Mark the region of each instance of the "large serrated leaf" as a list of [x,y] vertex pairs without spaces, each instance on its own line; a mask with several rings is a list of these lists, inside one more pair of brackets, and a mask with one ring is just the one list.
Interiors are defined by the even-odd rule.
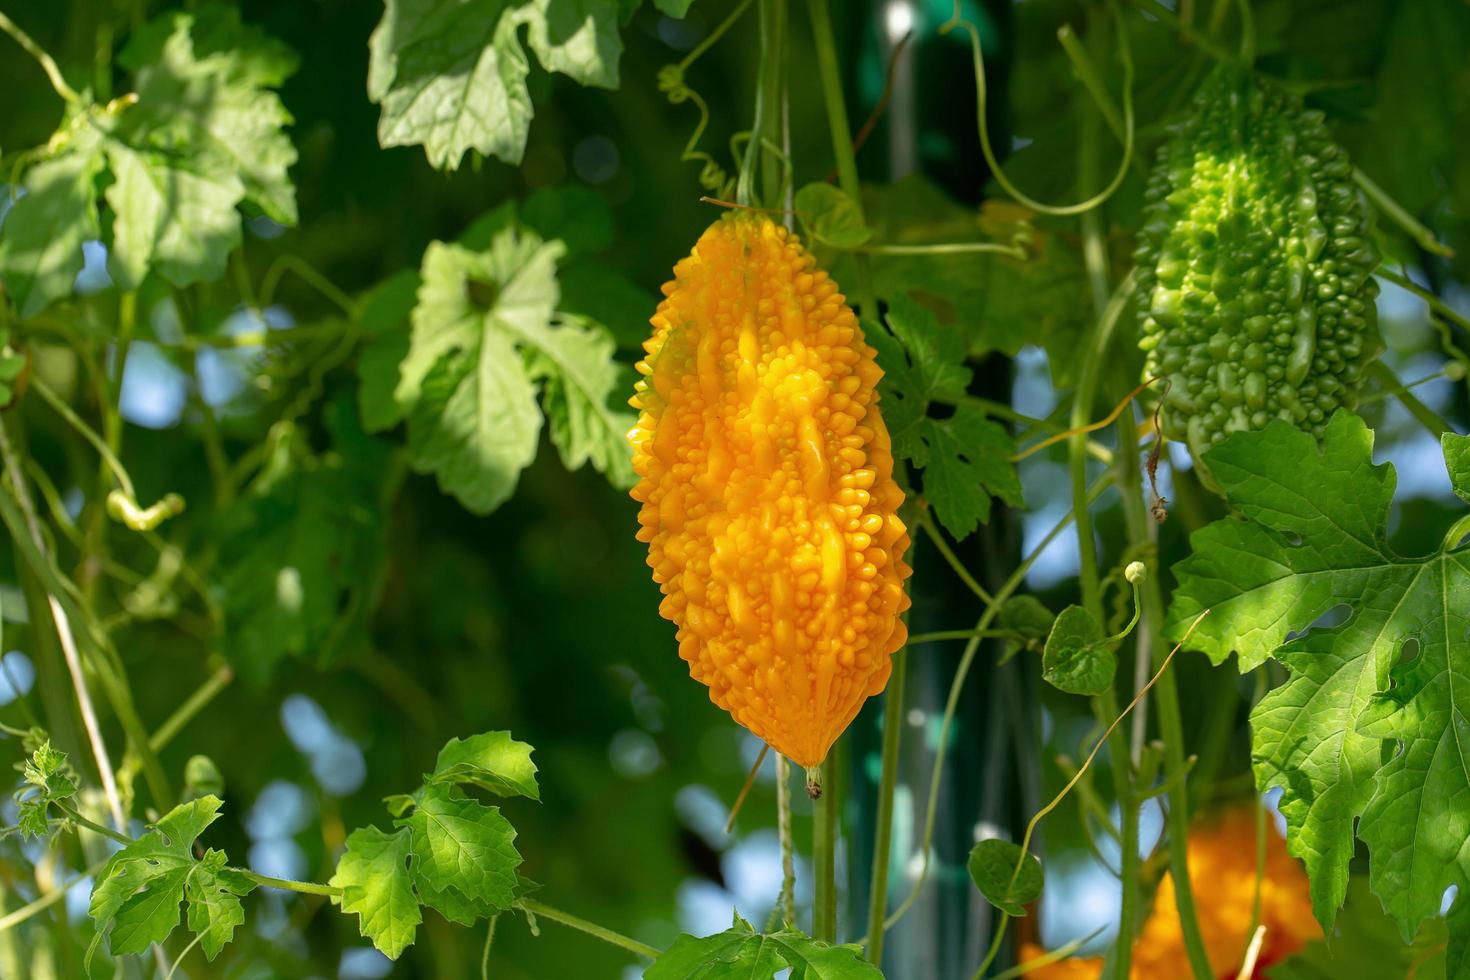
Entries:
[[[1291,677],[1252,712],[1254,766],[1261,790],[1280,786],[1291,851],[1308,866],[1315,914],[1328,929],[1346,893],[1355,822],[1369,850],[1370,884],[1407,937],[1439,910],[1446,888],[1457,884],[1462,892],[1451,915],[1464,918],[1470,870],[1470,729],[1470,685],[1455,680],[1470,673],[1470,552],[1454,540],[1424,558],[1399,557],[1387,545],[1388,517],[1396,480],[1391,466],[1372,463],[1372,434],[1358,417],[1341,411],[1329,423],[1320,448],[1311,435],[1278,421],[1260,432],[1235,434],[1209,451],[1205,458],[1240,517],[1219,521],[1192,535],[1193,555],[1175,568],[1180,583],[1168,619],[1176,638],[1206,607],[1210,610],[1189,641],[1219,662],[1235,649],[1245,670],[1272,656],[1287,665]],[[1464,437],[1446,434],[1442,440],[1453,486],[1462,497],[1470,490]],[[1340,606],[1347,608],[1347,619],[1334,627],[1311,628],[1320,616]]]

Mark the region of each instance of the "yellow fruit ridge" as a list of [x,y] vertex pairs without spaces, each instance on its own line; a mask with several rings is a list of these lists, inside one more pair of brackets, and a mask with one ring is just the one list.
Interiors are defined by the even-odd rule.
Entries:
[[867,698],[881,692],[891,672],[891,657],[908,635],[898,615],[910,605],[902,583],[912,572],[902,559],[911,541],[897,511],[905,496],[894,480],[891,442],[878,408],[876,355],[837,286],[786,228],[751,212],[733,212],[710,226],[664,286],[632,404],[641,414],[630,435],[639,482],[631,493],[641,503],[639,539],[649,545],[648,563],[664,595],[659,612],[677,626],[678,651],[715,702],[742,725],[800,766],[817,766]]

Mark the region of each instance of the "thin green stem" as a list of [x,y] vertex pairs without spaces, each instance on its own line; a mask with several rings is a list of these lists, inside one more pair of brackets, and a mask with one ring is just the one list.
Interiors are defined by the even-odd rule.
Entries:
[[[928,792],[925,823],[920,845],[920,871],[905,899],[883,924],[885,930],[893,927],[907,912],[917,900],[927,880],[930,864],[930,853],[937,816],[937,803],[947,752],[948,739],[963,684],[979,649],[980,636],[972,636],[963,653],[950,686],[940,730],[933,771]],[[1072,524],[1075,511],[1069,510],[1021,562],[995,595],[994,599],[983,612],[977,624],[976,633],[983,633],[991,624],[1008,598],[1022,585],[1029,570],[1052,542]],[[1087,503],[1091,503],[1112,484],[1112,472],[1104,472],[1087,492]],[[860,944],[868,942],[871,936],[861,940]]]
[[8,931],[63,900],[73,885],[99,873],[106,864],[105,860],[96,864],[70,879],[59,887],[0,917],[0,932]]
[[39,376],[32,376],[30,383],[31,389],[38,393],[56,413],[95,449],[122,491],[132,500],[136,502],[136,494],[130,475],[104,439],[93,429]]
[[[1175,900],[1185,950],[1196,980],[1209,980],[1214,976],[1200,929],[1188,864],[1187,839],[1190,815],[1187,790],[1190,765],[1185,752],[1182,717],[1175,677],[1171,671],[1162,671],[1152,691],[1164,748],[1165,784],[1170,787],[1167,814],[1167,832],[1170,866],[1175,886]],[[1123,502],[1125,525],[1131,545],[1137,547],[1148,570],[1143,582],[1134,584],[1142,593],[1140,605],[1146,621],[1138,640],[1138,656],[1141,662],[1151,654],[1157,670],[1168,650],[1164,641],[1164,602],[1156,556],[1156,524],[1146,512],[1143,494],[1143,479],[1136,452],[1119,452],[1117,467]],[[1131,409],[1120,416],[1118,434],[1120,445],[1137,445],[1137,430]]]
[[957,242],[953,243],[912,244],[866,244],[840,249],[846,251],[869,255],[889,255],[902,256],[989,253],[999,254],[1023,261],[1029,256],[1022,247],[994,242]]
[[[85,731],[113,819],[119,828],[126,827],[126,820],[109,755],[86,682],[70,620],[58,596],[48,590],[45,598],[68,673],[72,682]],[[11,442],[4,422],[0,420],[0,455],[5,473],[9,476],[14,500],[25,526],[14,531],[28,534],[35,558],[33,570],[39,578],[47,564],[45,542],[20,464]],[[34,622],[43,615],[42,610],[33,608],[31,612]]]
[[69,818],[73,823],[106,837],[125,846],[133,843],[133,839],[125,834],[97,823],[84,816],[67,802],[57,800],[51,803],[55,807]]
[[23,30],[0,10],[0,30],[8,34],[34,59],[40,64],[55,92],[65,101],[72,104],[81,104],[83,99],[66,81],[54,59]]
[[[1107,926],[1102,926],[1090,934],[1073,940],[1046,953],[994,975],[990,980],[1012,980],[1039,970],[1045,966],[1070,958],[1083,946],[1102,933]],[[976,980],[981,976],[977,972]]]
[[1254,63],[1256,47],[1256,36],[1254,16],[1249,0],[1237,0],[1237,6],[1240,14],[1241,24],[1241,33],[1239,51],[1240,58],[1248,65]]
[[[1253,885],[1250,926],[1247,932],[1247,942],[1249,943],[1261,921],[1263,885],[1266,871],[1267,852],[1266,823],[1266,807],[1257,802],[1254,808],[1255,860],[1255,874]],[[1257,670],[1255,679],[1253,705],[1258,705],[1265,695],[1267,687],[1267,678],[1265,670]]]
[[1457,521],[1446,534],[1442,547],[1446,551],[1454,550],[1470,533],[1470,515],[1466,515]]
[[885,934],[882,924],[887,913],[888,881],[891,855],[893,812],[905,704],[908,645],[894,652],[892,670],[884,695],[882,763],[878,792],[874,850],[868,917],[868,934],[870,939],[866,952],[867,961],[881,968]]
[[221,666],[173,712],[148,740],[153,752],[159,752],[205,707],[234,679],[234,670],[227,664]]
[[[818,71],[828,118],[834,157],[840,188],[853,202],[860,223],[864,221],[861,187],[844,96],[828,0],[808,0]],[[870,265],[865,254],[857,255],[857,295],[862,314],[876,320],[879,314]]]
[[1433,435],[1437,438],[1448,432],[1455,431],[1452,426],[1405,388],[1393,371],[1380,361],[1374,360],[1368,367],[1368,374],[1386,390],[1391,392],[1411,415]]
[[977,103],[977,128],[983,156],[996,182],[1016,201],[1035,211],[1056,216],[1078,215],[1098,207],[1111,197],[1126,176],[1133,159],[1135,128],[1133,101],[1134,64],[1125,21],[1114,3],[1109,3],[1116,15],[1119,34],[1119,56],[1123,66],[1123,116],[1124,138],[1123,156],[1112,179],[1099,191],[1078,203],[1062,206],[1049,205],[1028,196],[1015,185],[1005,173],[992,147],[987,118],[988,87],[985,75],[983,48],[978,28],[962,17],[959,0],[955,0],[951,17],[940,29],[940,34],[946,34],[958,26],[968,33],[970,39]]
[[357,302],[309,263],[297,256],[288,254],[277,257],[265,274],[260,292],[260,308],[262,312],[272,304],[276,290],[285,274],[291,272],[337,307],[350,319],[356,320],[358,309]]
[[914,634],[909,637],[907,643],[911,645],[917,645],[925,643],[975,639],[1014,639],[1019,638],[1018,634],[1009,630],[988,630],[959,629],[953,630],[934,631]]
[[761,151],[769,122],[767,110],[770,67],[773,60],[771,48],[772,33],[771,22],[773,17],[772,0],[760,0],[758,7],[759,32],[758,64],[754,119],[741,161],[736,188],[736,202],[741,205],[755,205],[754,179],[761,162]]
[[686,70],[700,57],[724,36],[733,25],[748,8],[754,0],[742,0],[718,26],[712,31],[677,64],[681,71]]
[[1112,99],[1105,81],[1071,25],[1064,24],[1057,30],[1057,36],[1074,69],[1114,136],[1121,141],[1126,137],[1123,119]]
[[1466,330],[1470,330],[1470,319],[1449,306],[1442,298],[1409,278],[1394,271],[1383,265],[1374,274],[1412,293],[1424,301],[1432,310]]
[[778,833],[782,862],[782,885],[778,906],[785,925],[795,928],[794,886],[795,882],[794,846],[791,822],[791,765],[784,755],[776,755],[778,819]]
[[481,980],[489,980],[489,959],[495,935],[499,914],[489,916],[486,937],[482,952],[480,968]]
[[[1217,61],[1226,62],[1235,60],[1235,55],[1211,39],[1207,34],[1192,26],[1184,23],[1171,11],[1157,0],[1133,0],[1134,5],[1150,13],[1161,22],[1174,29],[1195,47]],[[1217,12],[1224,5],[1217,5]]]
[[815,889],[814,894],[813,937],[827,942],[837,942],[837,897],[835,860],[839,787],[836,785],[835,746],[822,766],[820,779],[821,793],[815,801],[813,821],[813,872]]
[[341,889],[329,885],[285,879],[261,874],[251,870],[236,868],[235,870],[260,886],[271,887],[307,894],[322,896],[337,896],[341,894]]
[[580,931],[642,957],[652,960],[659,956],[658,950],[631,938],[535,900],[523,897],[515,903],[524,910],[538,917],[547,919]]
[[921,513],[920,524],[936,548],[954,573],[982,602],[991,603],[994,599],[978,582],[956,555],[934,522],[931,510],[926,507]]
[[1383,215],[1404,230],[1404,234],[1413,239],[1414,243],[1428,253],[1447,258],[1454,257],[1455,250],[1442,242],[1422,223],[1378,185],[1374,183],[1372,178],[1357,167],[1352,167],[1352,178]]
[[[1407,382],[1400,382],[1402,390],[1409,391],[1427,384],[1442,380],[1450,380],[1444,368],[1435,372]],[[1359,407],[1388,399],[1397,395],[1396,391],[1382,390],[1360,398],[1357,402]],[[1444,363],[1447,367],[1455,362],[1448,361]]]
[[981,980],[994,962],[998,954],[1002,944],[1010,917],[1008,913],[1002,912],[995,928],[991,943],[984,958],[973,975],[972,980]]
[[206,931],[200,931],[195,937],[177,956],[165,975],[163,980],[172,980],[181,962],[204,938],[209,933]]
[[[1098,320],[1089,354],[1083,364],[1071,409],[1071,428],[1075,431],[1066,442],[1079,548],[1082,604],[1097,622],[1103,622],[1098,558],[1090,513],[1086,505],[1087,463],[1085,427],[1090,423],[1103,363],[1132,286],[1130,277],[1108,298],[1106,254],[1099,215],[1091,210],[1081,215],[1083,255]],[[1130,975],[1139,881],[1138,806],[1134,798],[1132,760],[1126,734],[1115,724],[1108,728],[1109,760],[1120,814],[1120,901],[1117,941],[1109,960],[1115,978],[1126,980]],[[1097,168],[1099,137],[1096,117],[1087,116],[1079,149],[1079,184],[1090,182]],[[1115,691],[1111,684],[1093,702],[1103,725],[1120,716]],[[1119,444],[1127,449],[1117,456],[1133,456],[1136,438]],[[1091,31],[1089,41],[1099,40],[1101,28]]]

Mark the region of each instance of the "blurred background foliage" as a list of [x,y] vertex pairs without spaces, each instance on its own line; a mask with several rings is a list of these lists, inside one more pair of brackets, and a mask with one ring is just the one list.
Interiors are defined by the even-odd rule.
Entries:
[[[191,507],[159,534],[206,563],[254,554],[268,572],[277,547],[316,553],[344,589],[323,630],[296,639],[255,623],[259,645],[291,647],[269,670],[233,635],[235,680],[161,754],[175,782],[192,755],[210,756],[223,776],[226,813],[210,841],[262,873],[326,880],[347,830],[381,818],[379,799],[413,786],[446,738],[500,728],[535,746],[543,801],[508,803],[525,868],[554,904],[654,945],[726,927],[732,905],[759,924],[780,888],[770,763],[729,837],[727,811],[758,748],[687,676],[633,535],[635,504],[589,468],[569,473],[546,444],[507,505],[478,518],[405,466],[398,433],[365,436],[356,417],[357,352],[311,342],[219,349],[189,339],[329,323],[338,311],[301,279],[287,276],[261,316],[242,307],[238,281],[259,282],[282,255],[295,255],[352,296],[417,265],[428,241],[454,239],[503,200],[578,191],[568,229],[608,229],[584,292],[630,363],[668,271],[717,213],[699,201],[695,167],[678,159],[695,115],[659,95],[655,72],[693,47],[733,4],[698,0],[682,21],[645,6],[630,15],[619,90],[594,90],[532,68],[534,119],[521,165],[473,158],[449,175],[430,169],[420,148],[379,149],[376,107],[366,99],[367,39],[382,9],[356,0],[249,0],[240,16],[297,52],[300,67],[279,91],[294,120],[299,228],[251,217],[238,265],[220,282],[149,295],[123,385],[124,456],[145,501],[178,491]],[[1387,226],[1396,264],[1450,305],[1470,313],[1470,8],[1461,0],[1264,0],[1255,5],[1261,68],[1309,91],[1364,170],[1459,253],[1435,259]],[[913,31],[888,108],[857,161],[870,187],[869,220],[885,241],[946,241],[1005,218],[978,154],[969,54],[961,36],[939,34],[948,0],[843,3],[838,37],[855,122],[878,104],[895,41]],[[965,689],[942,790],[931,884],[889,942],[888,976],[956,978],[978,960],[990,914],[963,869],[979,825],[1013,828],[1066,778],[1057,757],[1076,758],[1095,724],[1083,705],[1040,684],[1034,657],[974,675]],[[1023,264],[988,256],[877,264],[881,294],[913,289],[966,336],[978,368],[972,391],[1038,417],[1055,412],[1091,311],[1075,221],[1034,220],[1039,261]],[[1055,0],[963,4],[985,28],[995,132],[1016,182],[1043,200],[1076,200],[1079,127],[1098,124],[1055,36],[1068,23],[1106,54],[1115,31],[1105,5]],[[220,633],[147,542],[114,530],[115,560],[129,575],[85,566],[77,547],[58,541],[60,562],[116,616],[114,636],[145,718],[157,724],[226,661]],[[258,892],[248,925],[215,964],[186,963],[189,976],[384,977],[391,967],[317,898]],[[1178,661],[1200,810],[1251,795],[1244,721],[1252,683],[1192,657]],[[1084,807],[1111,805],[1103,779],[1047,822],[1048,886],[1034,939],[1051,946],[1108,925],[1117,886],[1083,832]],[[1365,405],[1380,456],[1399,467],[1394,543],[1408,554],[1434,547],[1454,507],[1434,443],[1393,401]],[[896,820],[893,895],[908,892],[942,706],[958,650],[936,644],[914,650]],[[1021,468],[1028,509],[1001,509],[958,552],[993,586],[1068,508],[1064,456],[1040,453]],[[1146,161],[1206,65],[1174,30],[1125,3],[1136,61],[1140,156]],[[287,483],[275,505],[301,516],[291,468],[312,465],[337,472],[319,515],[270,538],[257,502],[217,500],[204,438],[213,426],[230,461],[282,451]],[[159,3],[61,0],[9,10],[82,86],[99,44],[109,46]],[[545,922],[540,939],[506,916],[495,939],[494,977],[637,977],[631,956]],[[756,63],[754,30],[734,30],[688,73],[714,119],[703,144],[717,149],[747,123]],[[24,976],[76,977],[90,930],[84,886],[54,912],[0,938]],[[843,756],[850,787],[843,861],[852,896],[866,895],[880,716],[874,701],[855,724]],[[43,144],[58,124],[59,105],[33,61],[0,39],[0,150]],[[33,454],[72,512],[97,484],[95,456],[33,398],[20,407]],[[40,709],[27,619],[8,548],[1,569],[6,654],[0,718],[19,726]],[[1436,373],[1445,357],[1424,303],[1389,285],[1380,302],[1389,363],[1405,380]],[[483,936],[433,916],[391,976],[461,978],[477,971]],[[972,618],[973,600],[924,541],[917,554],[911,631],[956,628]],[[1182,467],[1161,471],[1175,514],[1160,532],[1165,567],[1187,553],[1186,533],[1223,512]],[[1075,546],[1066,534],[1031,572],[1027,586],[1054,611],[1075,598]],[[1139,218],[1142,165],[1103,210],[1113,254],[1124,263]],[[3,909],[34,895],[33,854],[14,838],[0,846]],[[113,303],[81,298],[64,315],[106,358]],[[37,351],[38,370],[71,383],[78,410],[95,413],[75,362],[59,348]],[[1470,419],[1465,386],[1436,381],[1418,392],[1461,430]],[[816,85],[792,86],[792,133],[826,133]],[[796,139],[792,158],[799,184],[823,178],[831,165],[825,139]],[[1115,492],[1098,513],[1106,567],[1122,557],[1124,534]],[[64,852],[41,862],[43,885],[85,865]],[[1108,370],[1121,395],[1139,363],[1126,356]],[[804,16],[792,17],[798,61],[811,52]],[[108,289],[97,255],[78,289]],[[860,933],[861,902],[848,903],[845,935]],[[797,841],[809,840],[806,802],[797,801]],[[13,739],[0,744],[5,762],[21,758]]]

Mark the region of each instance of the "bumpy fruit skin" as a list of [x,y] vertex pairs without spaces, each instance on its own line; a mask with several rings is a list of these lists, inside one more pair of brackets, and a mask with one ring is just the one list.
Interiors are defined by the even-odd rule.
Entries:
[[1221,66],[1202,86],[1189,119],[1164,147],[1146,189],[1146,215],[1135,259],[1141,325],[1139,346],[1147,353],[1145,374],[1168,379],[1160,421],[1166,437],[1186,440],[1197,462],[1205,449],[1231,432],[1263,427],[1276,417],[1318,434],[1336,407],[1354,408],[1366,363],[1377,355],[1375,253],[1371,244],[1369,211],[1352,178],[1349,157],[1332,139],[1320,113],[1306,109],[1298,98],[1262,84],[1240,66]]
[[909,535],[896,513],[905,496],[894,481],[891,443],[877,406],[880,369],[838,287],[786,229],[758,215],[736,211],[710,226],[664,287],[632,403],[641,416],[630,434],[639,481],[631,495],[641,502],[639,539],[649,544],[648,563],[664,595],[659,613],[676,624],[680,654],[714,701],[741,724],[800,766],[817,766],[867,698],[882,691],[891,671],[891,655],[907,638],[898,614],[910,605],[904,586]]

